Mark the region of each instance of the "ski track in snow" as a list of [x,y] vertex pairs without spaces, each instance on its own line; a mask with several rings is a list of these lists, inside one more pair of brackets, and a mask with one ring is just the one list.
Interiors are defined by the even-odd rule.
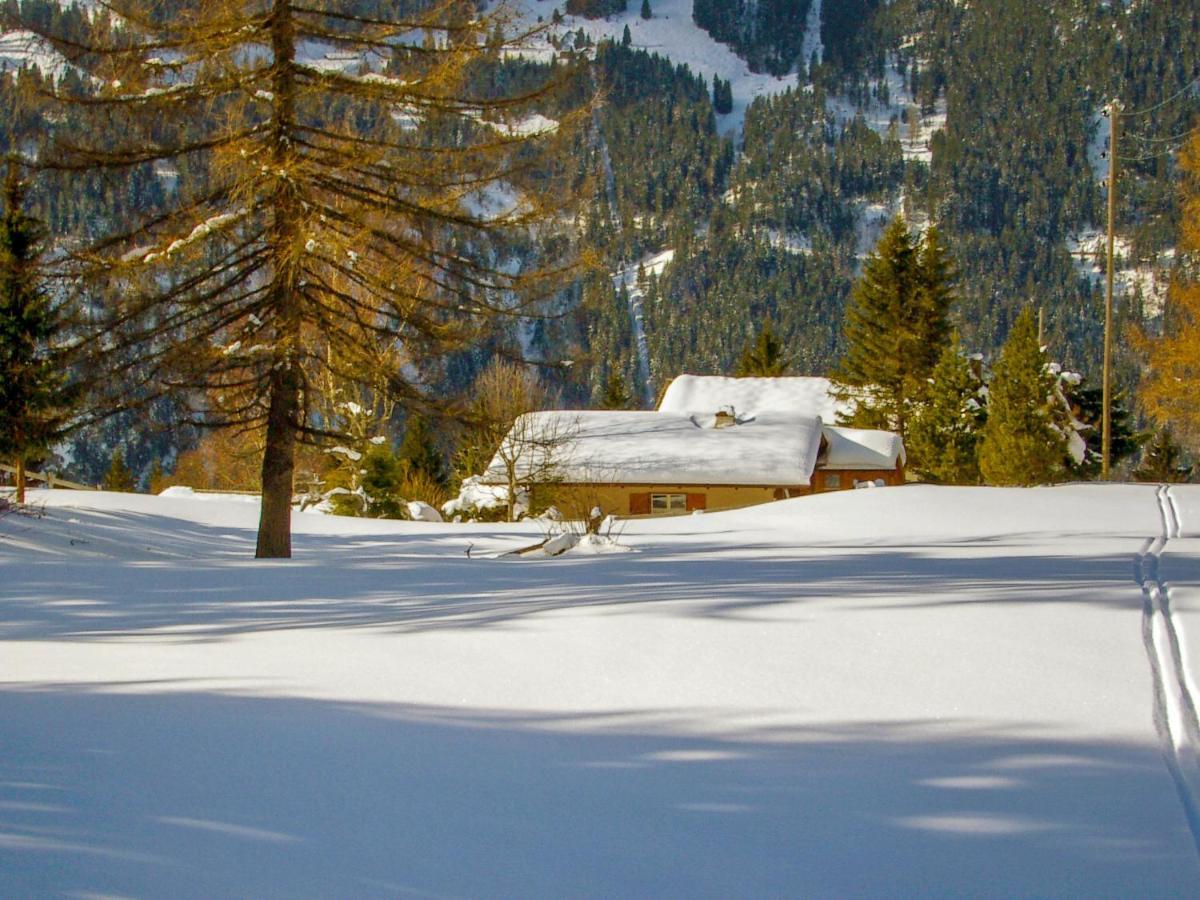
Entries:
[[1162,522],[1162,534],[1147,541],[1135,564],[1135,577],[1140,583],[1144,594],[1142,633],[1151,669],[1154,695],[1154,721],[1161,740],[1164,758],[1179,795],[1194,842],[1200,852],[1200,724],[1194,699],[1196,692],[1190,681],[1181,626],[1172,614],[1170,589],[1160,570],[1162,555],[1169,541],[1183,536],[1178,505],[1168,486],[1164,485],[1156,492]]

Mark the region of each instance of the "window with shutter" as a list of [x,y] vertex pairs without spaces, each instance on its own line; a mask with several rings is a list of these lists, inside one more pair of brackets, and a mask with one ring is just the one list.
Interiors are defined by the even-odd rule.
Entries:
[[664,514],[672,512],[684,512],[687,508],[687,495],[681,493],[675,494],[664,494],[654,493],[650,495],[651,504],[650,511],[655,514]]

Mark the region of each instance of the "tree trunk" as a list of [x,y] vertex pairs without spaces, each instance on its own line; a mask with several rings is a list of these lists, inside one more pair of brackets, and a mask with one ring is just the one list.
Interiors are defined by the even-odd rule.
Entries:
[[17,504],[22,505],[26,502],[26,474],[25,461],[23,457],[19,455],[16,460],[16,500]]
[[515,460],[504,459],[507,481],[506,506],[506,520],[509,522],[515,522],[515,510],[517,490],[516,471],[515,473],[516,464]]
[[[276,361],[270,382],[266,433],[262,469],[262,499],[256,558],[291,558],[291,509],[293,493],[294,458],[299,410],[301,377],[297,367],[299,332],[296,304],[299,275],[294,254],[301,212],[292,184],[282,181],[269,201],[274,210],[272,225],[268,235],[274,266],[272,297],[273,313],[276,319],[275,349]],[[294,161],[290,131],[294,118],[295,83],[294,78],[295,34],[288,3],[275,0],[271,13],[271,35],[274,60],[273,87],[273,128],[272,163],[279,172],[289,172]]]
[[295,420],[298,409],[298,379],[294,369],[284,365],[275,372],[272,378],[262,469],[262,501],[256,553],[256,558],[291,558],[291,511],[293,492],[294,454],[296,441]]

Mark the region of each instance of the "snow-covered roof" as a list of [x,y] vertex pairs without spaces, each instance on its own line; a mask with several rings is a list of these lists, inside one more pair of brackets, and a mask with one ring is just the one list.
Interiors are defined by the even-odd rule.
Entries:
[[831,380],[821,377],[745,377],[703,376],[684,374],[675,378],[667,388],[659,405],[661,412],[683,413],[713,412],[722,407],[732,406],[738,416],[754,416],[767,411],[797,415],[820,417],[826,423],[836,422],[839,412],[849,412],[844,404],[839,404],[831,394]]
[[901,438],[892,432],[831,426],[824,426],[823,432],[827,442],[827,449],[823,464],[827,469],[866,469],[879,470],[894,469],[898,463],[907,459]]
[[713,416],[639,411],[550,411],[525,414],[517,419],[502,448],[483,475],[486,483],[505,483],[504,453],[514,460],[519,479],[576,483],[774,485],[808,485],[820,450],[821,424],[819,417],[769,412],[754,416],[739,416],[738,424],[720,428],[714,427]]

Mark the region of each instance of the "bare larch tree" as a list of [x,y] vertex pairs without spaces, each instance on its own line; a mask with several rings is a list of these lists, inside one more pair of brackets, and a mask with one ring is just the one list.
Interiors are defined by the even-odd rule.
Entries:
[[[505,93],[480,74],[531,36],[513,33],[503,8],[483,15],[472,0],[418,2],[306,0],[105,0],[114,25],[87,44],[45,35],[89,77],[58,97],[83,128],[67,129],[41,165],[64,171],[154,167],[177,182],[168,205],[119,233],[110,233],[71,256],[70,279],[97,297],[91,358],[113,391],[101,404],[106,409],[129,408],[168,391],[189,396],[206,424],[265,428],[259,557],[288,557],[296,442],[321,438],[329,430],[314,396],[335,359],[340,379],[371,378],[370,361],[399,352],[406,365],[388,374],[390,387],[403,405],[436,404],[429,389],[438,359],[481,340],[501,318],[531,313],[528,304],[552,295],[574,274],[570,240],[546,237],[571,218],[567,205],[576,192],[546,186],[566,172],[564,148],[591,113],[583,109],[547,116],[570,74],[557,65],[541,83]],[[535,262],[513,268],[497,248],[515,233],[540,237]]]

